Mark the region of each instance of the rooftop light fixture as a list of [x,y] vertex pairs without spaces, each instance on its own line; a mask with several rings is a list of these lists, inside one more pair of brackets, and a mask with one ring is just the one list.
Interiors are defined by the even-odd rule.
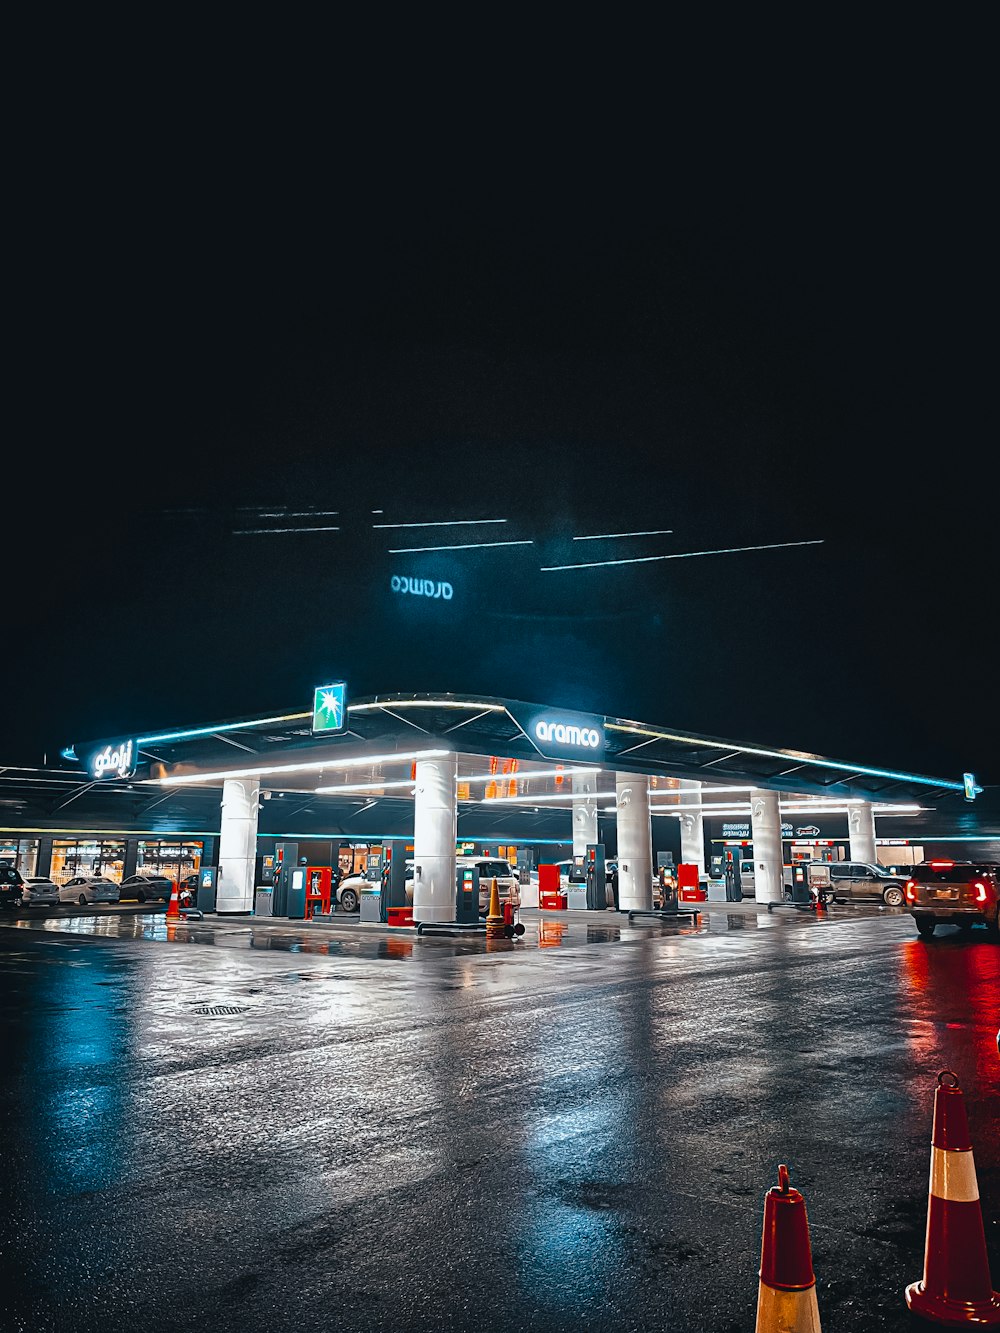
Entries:
[[737,754],[747,754],[780,759],[793,759],[805,764],[835,769],[853,774],[889,778],[952,790],[964,791],[964,783],[834,761],[811,753],[785,749],[781,750],[747,746],[708,738],[663,731],[634,724],[607,721],[605,725],[609,729],[652,738],[675,741],[698,749],[714,748]]
[[213,736],[220,733],[263,726],[304,720],[311,717],[311,712],[300,712],[291,714],[260,718],[249,721],[188,729],[140,737],[136,739],[138,746],[173,740],[186,739],[201,736]]
[[572,541],[589,540],[607,540],[670,534],[675,530],[669,529],[655,530],[606,534],[580,535],[572,537]]
[[725,548],[619,559],[593,562],[587,562],[546,567],[540,567],[541,572],[555,572],[576,569],[592,568],[688,558],[720,554],[735,553],[818,544],[822,544],[824,539],[810,539],[802,541],[764,544],[733,548]]
[[419,751],[373,755],[358,755],[307,762],[244,768],[195,774],[188,774],[141,780],[143,785],[175,786],[216,782],[228,779],[249,778],[295,773],[321,772],[327,769],[336,769],[370,765],[379,763],[392,764],[446,756],[454,752],[442,749],[429,749]]
[[337,531],[341,530],[339,526],[292,526],[294,527],[243,529],[233,529],[233,535],[264,535]]
[[388,553],[392,554],[476,549],[488,547],[501,547],[518,546],[534,544],[531,539],[463,544],[454,544],[407,548],[390,548]]
[[403,529],[445,526],[476,525],[503,524],[509,522],[505,517],[496,519],[456,520],[439,521],[392,523],[380,523],[372,525],[373,529]]
[[[455,709],[506,712],[506,707],[502,704],[478,701],[461,701],[445,699],[402,699],[349,705],[347,712],[368,712],[391,707],[395,711],[410,708],[451,708]],[[308,713],[301,716],[310,716]]]
[[315,788],[315,794],[326,795],[354,794],[369,791],[384,791],[382,790],[408,788],[412,790],[414,785],[413,779],[404,779],[406,780],[377,781],[362,783],[350,783]]

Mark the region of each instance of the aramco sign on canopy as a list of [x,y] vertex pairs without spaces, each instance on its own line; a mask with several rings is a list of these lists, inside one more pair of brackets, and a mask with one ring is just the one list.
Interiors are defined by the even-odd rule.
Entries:
[[313,733],[334,733],[343,731],[346,725],[347,712],[346,681],[337,681],[314,689],[312,728]]
[[508,703],[508,710],[540,754],[555,759],[573,757],[583,760],[599,761],[603,758],[605,746],[604,717]]

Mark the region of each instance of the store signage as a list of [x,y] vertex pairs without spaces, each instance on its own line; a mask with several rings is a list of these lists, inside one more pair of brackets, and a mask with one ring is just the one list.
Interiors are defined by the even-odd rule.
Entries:
[[392,575],[390,582],[390,586],[393,593],[400,594],[409,594],[438,599],[451,600],[454,592],[453,587],[450,582],[437,580],[417,578],[406,576]]
[[814,825],[807,826],[795,829],[795,837],[817,837],[820,833],[820,829]]
[[120,779],[132,776],[137,768],[138,746],[135,738],[129,738],[99,745],[89,752],[86,758],[87,771],[92,780]]
[[312,734],[323,733],[328,734],[342,732],[346,725],[347,712],[346,693],[346,682],[338,681],[314,689],[312,717]]
[[[751,826],[749,822],[722,822],[722,838],[749,838],[751,834]],[[781,836],[791,838],[795,832],[791,824],[781,823]]]

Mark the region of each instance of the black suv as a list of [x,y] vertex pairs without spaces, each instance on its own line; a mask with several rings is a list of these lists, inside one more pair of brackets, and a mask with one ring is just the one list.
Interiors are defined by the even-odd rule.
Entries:
[[905,886],[906,904],[915,921],[919,935],[926,937],[932,935],[938,923],[953,923],[963,930],[968,930],[978,923],[983,923],[995,938],[1000,938],[1000,864],[957,861],[941,858],[914,865]]
[[24,880],[19,870],[10,864],[0,864],[0,908],[15,908],[22,906],[22,895]]

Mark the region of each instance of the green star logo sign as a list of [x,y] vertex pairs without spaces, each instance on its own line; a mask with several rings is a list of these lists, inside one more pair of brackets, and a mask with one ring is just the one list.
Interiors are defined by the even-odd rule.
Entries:
[[313,704],[312,733],[328,733],[342,731],[346,724],[346,682],[340,681],[315,688]]

